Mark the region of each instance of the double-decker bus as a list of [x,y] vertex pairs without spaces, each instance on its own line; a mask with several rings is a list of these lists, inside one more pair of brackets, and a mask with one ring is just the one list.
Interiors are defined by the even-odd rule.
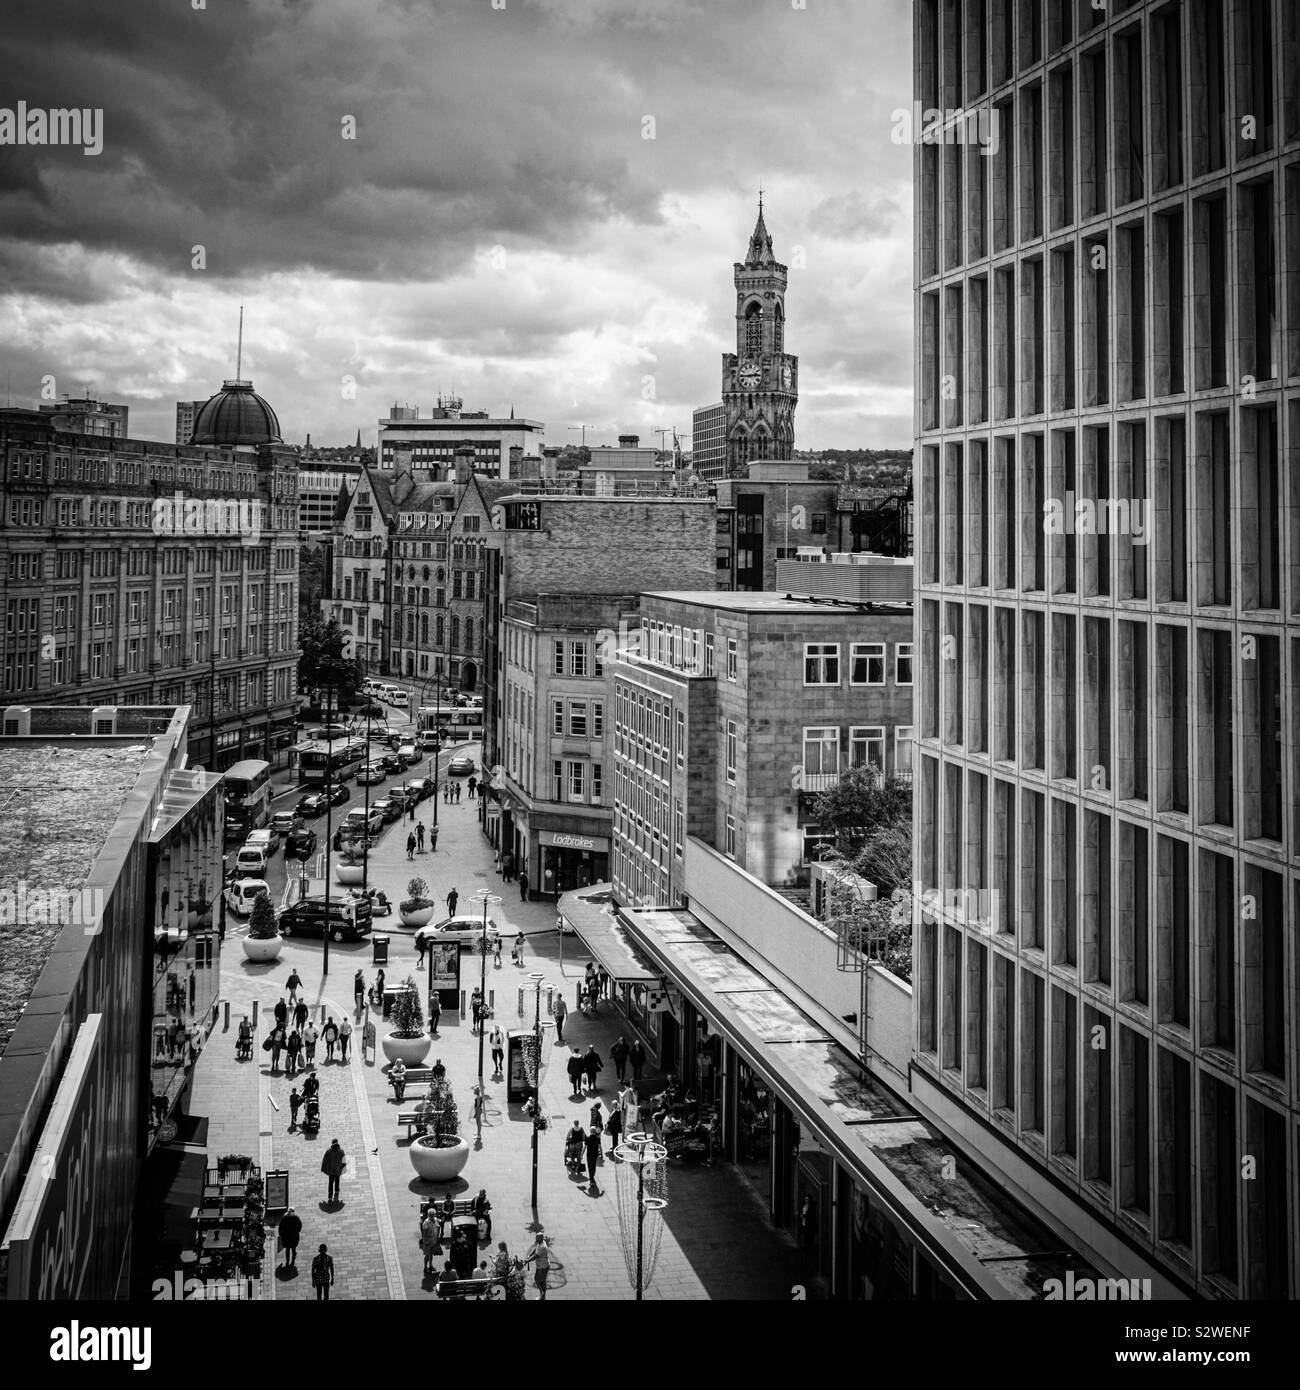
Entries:
[[299,770],[299,781],[315,785],[324,785],[327,779],[332,783],[347,781],[356,774],[364,762],[367,744],[363,738],[327,742],[308,742],[297,745],[292,751]]
[[233,765],[224,775],[225,807],[225,834],[230,837],[243,836],[266,825],[270,818],[270,763],[263,760],[244,760]]

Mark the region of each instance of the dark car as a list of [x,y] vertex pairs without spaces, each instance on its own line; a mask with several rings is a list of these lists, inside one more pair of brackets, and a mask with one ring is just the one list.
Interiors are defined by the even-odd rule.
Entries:
[[290,858],[306,859],[311,857],[316,851],[318,841],[316,831],[306,827],[297,827],[291,831],[286,839],[285,848],[285,855]]
[[389,774],[400,774],[404,769],[404,762],[395,751],[382,755],[379,761]]
[[283,909],[276,920],[281,935],[323,936],[328,922],[330,940],[337,942],[362,939],[371,932],[372,909],[369,900],[362,898],[342,900],[332,898],[327,905],[323,898],[306,898]]
[[459,756],[450,760],[446,769],[448,776],[467,776],[473,773],[476,765],[474,759],[468,756]]
[[335,783],[329,788],[328,795],[329,805],[336,806],[342,804],[350,800],[350,792],[347,786],[341,783]]
[[412,793],[417,803],[424,800],[433,794],[434,784],[430,778],[414,778],[408,780],[405,785],[409,797]]
[[327,801],[323,792],[312,792],[301,797],[295,809],[295,814],[302,817],[313,817],[322,813],[326,807]]
[[371,808],[380,812],[385,824],[390,823],[398,819],[405,808],[405,798],[392,795],[387,796],[371,802]]

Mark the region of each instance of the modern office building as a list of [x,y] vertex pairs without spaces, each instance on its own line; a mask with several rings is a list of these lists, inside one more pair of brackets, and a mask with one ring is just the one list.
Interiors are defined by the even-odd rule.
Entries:
[[491,478],[509,479],[511,448],[520,448],[522,457],[540,456],[545,440],[545,427],[541,422],[519,418],[493,418],[486,412],[464,412],[461,398],[451,395],[438,397],[438,405],[422,417],[419,407],[394,405],[388,417],[378,420],[378,467],[391,470],[405,457],[418,479],[430,481],[446,477],[459,451],[468,450],[474,471]]
[[916,1051],[911,1094],[953,1132],[970,1137],[986,1164],[1117,1267],[1156,1266],[1188,1292],[1212,1298],[1294,1298],[1300,1269],[1300,1022],[1296,951],[1300,893],[1300,175],[1300,7],[1282,0],[1023,4],[921,0],[915,7],[916,107],[952,111],[939,139],[916,145],[917,776],[915,878],[954,899],[915,931]]
[[[807,887],[810,866],[827,841],[813,814],[813,801],[853,765],[874,765],[884,776],[910,775],[912,743],[912,620],[910,564],[881,559],[874,566],[783,565],[792,590],[749,594],[650,591],[642,595],[636,639],[622,642],[614,671],[612,708],[614,833],[611,881],[619,901],[674,906],[682,901],[685,841],[694,835],[771,886]],[[846,583],[834,598],[818,582],[832,572]]]
[[693,413],[693,425],[691,447],[691,470],[705,480],[717,480],[726,476],[726,409],[720,401],[713,404],[695,409]]
[[299,472],[298,489],[298,535],[304,539],[316,539],[333,535],[340,506],[345,502],[350,488],[356,481],[354,477],[343,472],[327,471],[313,471],[304,469]]
[[243,757],[279,760],[292,744],[297,685],[298,477],[295,452],[280,444],[271,409],[248,389],[232,407],[230,385],[206,403],[199,420],[208,448],[60,432],[46,415],[17,409],[0,411],[0,504],[5,508],[0,553],[7,581],[2,693],[8,702],[66,700],[105,705],[191,705],[189,757],[209,769],[222,769]]
[[175,442],[179,445],[189,445],[192,441],[195,421],[199,412],[206,402],[202,399],[193,401],[179,401],[175,403],[176,420]]

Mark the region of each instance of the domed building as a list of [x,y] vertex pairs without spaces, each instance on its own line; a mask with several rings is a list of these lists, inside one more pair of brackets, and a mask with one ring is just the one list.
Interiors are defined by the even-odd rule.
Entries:
[[269,404],[253,391],[251,380],[224,380],[222,390],[207,400],[196,414],[191,443],[197,445],[240,445],[283,444],[278,418]]

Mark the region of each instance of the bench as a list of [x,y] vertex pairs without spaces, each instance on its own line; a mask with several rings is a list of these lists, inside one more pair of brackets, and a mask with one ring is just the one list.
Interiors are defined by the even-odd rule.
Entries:
[[397,1117],[398,1124],[406,1126],[408,1140],[410,1140],[413,1127],[421,1121],[421,1112],[416,1110],[409,1111],[400,1111]]
[[[429,1067],[410,1066],[405,1069],[405,1086],[408,1090],[411,1086],[430,1085],[433,1078],[433,1070]],[[391,1088],[393,1083],[391,1071],[387,1081]]]
[[495,1299],[505,1299],[505,1285],[503,1281],[490,1279],[446,1280],[439,1279],[436,1288],[437,1294],[440,1299],[464,1300],[469,1299],[480,1300],[484,1298]]

